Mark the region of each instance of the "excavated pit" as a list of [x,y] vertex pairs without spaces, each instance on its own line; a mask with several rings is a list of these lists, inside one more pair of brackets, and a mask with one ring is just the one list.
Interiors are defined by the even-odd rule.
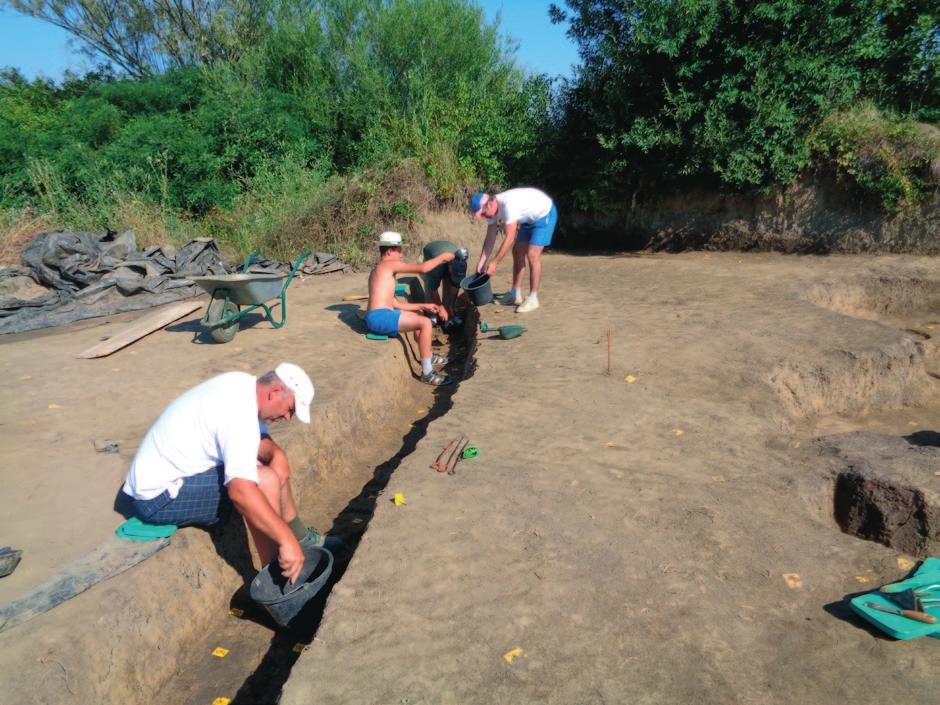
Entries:
[[783,361],[772,370],[770,380],[788,416],[796,421],[835,415],[848,416],[882,410],[924,406],[933,397],[935,373],[931,373],[938,350],[929,331],[935,324],[930,320],[940,308],[940,281],[913,276],[907,277],[873,274],[849,280],[826,279],[809,287],[801,298],[817,306],[860,321],[847,332],[834,323],[830,344],[814,357],[804,355]]
[[866,540],[874,541],[915,557],[935,555],[940,546],[940,496],[936,489],[940,464],[940,434],[923,432],[904,437],[887,436],[865,432],[856,432],[819,439],[824,452],[835,457],[838,468],[833,490],[833,515],[842,531]]
[[938,375],[930,369],[936,365],[937,349],[931,334],[940,305],[940,282],[917,275],[901,276],[874,273],[849,280],[826,279],[807,288],[804,299],[822,308],[856,319],[862,334],[855,346],[844,345],[824,351],[822,360],[785,362],[773,371],[772,382],[790,417],[819,430],[834,426],[855,429],[846,433],[825,435],[817,440],[822,455],[833,459],[832,517],[843,532],[920,558],[936,551],[940,537],[940,506],[935,489],[940,462],[940,435],[926,429],[905,436],[871,432],[871,428],[899,427],[902,410],[932,413]]
[[848,280],[826,279],[809,287],[805,295],[806,300],[818,306],[851,316],[873,320],[915,316],[920,314],[935,315],[940,311],[940,281],[913,276],[908,277],[878,274]]

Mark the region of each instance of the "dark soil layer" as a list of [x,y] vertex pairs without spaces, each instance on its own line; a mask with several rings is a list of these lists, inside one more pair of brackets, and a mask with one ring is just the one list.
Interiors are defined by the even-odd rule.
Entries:
[[886,436],[862,432],[821,439],[821,446],[838,457],[844,468],[837,476],[834,491],[834,516],[842,530],[858,537],[878,542],[914,556],[923,557],[936,554],[940,548],[940,494],[936,489],[938,478],[935,474],[940,466],[940,435],[935,432],[919,432],[906,437]]

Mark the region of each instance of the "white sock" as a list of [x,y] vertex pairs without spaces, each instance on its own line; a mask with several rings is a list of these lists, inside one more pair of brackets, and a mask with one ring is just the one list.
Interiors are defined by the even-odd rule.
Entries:
[[421,360],[423,374],[426,375],[431,373],[433,369],[430,356]]
[[535,301],[538,301],[538,292],[530,292],[529,296],[528,294],[528,299]]

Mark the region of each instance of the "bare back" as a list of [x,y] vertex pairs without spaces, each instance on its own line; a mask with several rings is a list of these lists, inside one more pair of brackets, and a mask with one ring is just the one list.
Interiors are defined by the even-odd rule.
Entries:
[[369,297],[368,310],[387,309],[395,308],[395,298],[394,294],[396,285],[395,274],[396,269],[393,262],[380,261],[373,269],[369,277]]

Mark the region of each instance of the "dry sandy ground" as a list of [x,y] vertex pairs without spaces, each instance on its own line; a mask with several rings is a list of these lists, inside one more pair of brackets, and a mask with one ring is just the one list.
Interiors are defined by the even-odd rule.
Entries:
[[[139,442],[164,407],[184,390],[213,375],[234,369],[261,373],[288,359],[307,368],[317,386],[312,425],[275,426],[272,433],[291,458],[295,492],[304,518],[322,530],[330,530],[339,513],[371,478],[377,466],[401,451],[405,437],[415,435],[411,422],[446,404],[414,379],[419,367],[399,342],[367,342],[355,312],[360,303],[341,303],[342,296],[366,293],[366,273],[315,276],[293,282],[288,292],[288,324],[280,331],[251,314],[232,343],[213,345],[194,314],[108,357],[90,361],[74,357],[142,314],[135,312],[27,334],[0,337],[0,368],[7,382],[0,389],[0,539],[26,552],[16,572],[0,581],[0,605],[5,605],[54,575],[61,566],[88,553],[108,538],[123,519],[112,505]],[[169,547],[119,577],[109,580],[32,620],[0,634],[0,673],[4,673],[2,701],[22,703],[154,702],[155,692],[192,667],[191,656],[208,636],[227,622],[230,602],[252,572],[243,525],[237,522],[215,536],[196,528],[177,531]],[[414,239],[416,245],[445,233],[459,241],[477,246],[481,233],[464,217],[431,214]],[[257,662],[246,652],[241,675],[221,674],[237,687]],[[117,441],[119,454],[96,453],[93,442]],[[253,655],[264,655],[271,629],[256,631],[261,641]]]
[[[511,342],[480,336],[474,375],[462,384],[449,411],[397,468],[349,568],[332,594],[317,639],[300,657],[284,690],[283,703],[653,703],[930,702],[937,641],[895,642],[879,638],[844,613],[842,597],[904,575],[893,550],[839,533],[832,519],[833,463],[812,440],[818,435],[862,428],[897,435],[940,427],[931,326],[940,330],[940,271],[934,259],[794,256],[695,253],[681,256],[547,256],[543,308],[523,319],[530,331]],[[263,371],[285,358],[307,366],[317,386],[314,424],[276,430],[292,458],[304,516],[325,529],[351,496],[348,483],[399,451],[409,422],[427,413],[427,389],[412,381],[400,344],[364,343],[349,305],[334,307],[342,295],[363,292],[365,275],[326,275],[291,285],[287,326],[279,332],[260,322],[224,346],[200,343],[195,316],[108,358],[92,361],[73,358],[134,313],[36,335],[0,338],[0,369],[5,375],[0,411],[3,541],[27,550],[20,568],[0,583],[1,605],[100,543],[121,520],[110,506],[138,442],[167,402],[209,375],[232,369]],[[241,578],[203,531],[179,531],[170,547],[140,566],[0,636],[0,671],[13,702],[154,702],[154,692],[187,668],[179,648],[200,643],[225,614]],[[427,468],[447,440],[463,430],[482,451],[449,478]],[[491,325],[518,321],[511,310],[489,305],[481,313]],[[94,440],[119,441],[120,455],[95,453]],[[607,375],[607,330],[612,330],[612,375]],[[400,508],[387,501],[397,491],[407,498]],[[177,702],[170,687],[156,701]]]
[[[225,346],[204,341],[197,313],[106,358],[86,360],[73,357],[139,312],[90,321],[36,335],[7,336],[0,340],[0,367],[6,379],[0,404],[0,462],[3,468],[0,507],[3,542],[25,550],[22,563],[12,575],[0,581],[0,604],[6,604],[54,575],[59,567],[98,546],[123,520],[112,505],[139,442],[162,409],[182,391],[215,374],[234,369],[262,373],[284,360],[298,362],[309,371],[316,387],[313,424],[275,425],[271,433],[287,450],[294,468],[294,487],[305,520],[329,531],[334,517],[371,475],[376,459],[355,453],[355,447],[390,455],[400,447],[410,419],[432,402],[427,387],[412,379],[415,361],[408,362],[401,343],[365,341],[355,311],[360,304],[340,303],[342,296],[364,292],[366,274],[330,274],[293,283],[288,293],[288,323],[281,331],[257,320]],[[0,635],[0,668],[10,702],[151,702],[154,692],[186,666],[179,649],[202,638],[210,626],[226,618],[230,600],[251,569],[242,525],[240,534],[223,536],[219,545],[201,529],[184,529],[175,534],[169,547],[130,571]],[[97,453],[92,445],[94,441],[118,441],[119,454]]]
[[[317,637],[295,666],[282,694],[284,705],[370,703],[560,703],[924,703],[936,700],[937,640],[894,642],[868,630],[842,607],[843,597],[904,576],[905,557],[886,547],[840,533],[832,518],[833,463],[813,440],[819,433],[863,428],[898,435],[940,427],[931,330],[940,327],[940,271],[936,260],[893,257],[808,257],[692,253],[678,256],[547,256],[542,309],[524,317],[530,331],[513,342],[480,337],[476,372],[456,393],[453,406],[395,472],[385,494],[404,493],[405,506],[382,501],[352,563],[331,597]],[[449,478],[428,467],[446,441],[464,431],[482,451]],[[489,323],[518,322],[519,316],[491,305],[481,313]],[[607,330],[612,332],[612,375],[607,375]]]

